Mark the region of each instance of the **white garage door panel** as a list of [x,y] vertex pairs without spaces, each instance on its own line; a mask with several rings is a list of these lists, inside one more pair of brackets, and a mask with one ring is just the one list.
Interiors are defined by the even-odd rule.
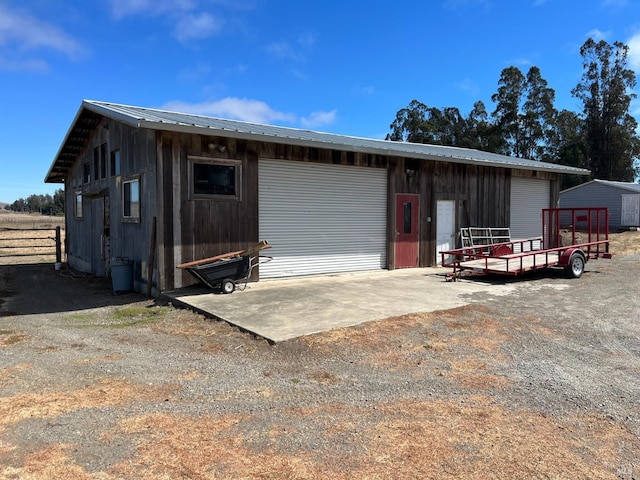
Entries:
[[376,269],[386,268],[386,207],[387,175],[384,169],[365,168],[260,159],[259,164],[259,238],[268,240],[273,247],[264,254],[273,256],[275,260],[260,266],[260,278],[267,278]]
[[[511,217],[510,228],[511,238],[515,240],[539,237],[542,237],[542,209],[550,207],[550,182],[546,180],[542,180],[530,178],[512,177],[511,188]],[[539,248],[539,245],[534,246]]]

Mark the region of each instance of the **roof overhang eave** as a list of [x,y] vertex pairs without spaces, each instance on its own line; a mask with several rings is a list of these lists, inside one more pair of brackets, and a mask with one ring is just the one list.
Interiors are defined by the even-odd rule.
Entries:
[[261,133],[243,132],[230,129],[222,129],[197,125],[169,123],[141,120],[138,127],[175,132],[203,134],[228,137],[236,139],[255,141],[268,141],[291,144],[297,146],[334,149],[395,157],[407,157],[440,162],[444,161],[454,163],[513,169],[586,176],[590,174],[590,170],[545,163],[532,165],[528,163],[520,163],[516,160],[510,163],[496,161],[444,155],[440,156],[421,152],[405,152],[391,148],[379,147],[350,145],[334,142],[313,140],[295,137],[268,135]]

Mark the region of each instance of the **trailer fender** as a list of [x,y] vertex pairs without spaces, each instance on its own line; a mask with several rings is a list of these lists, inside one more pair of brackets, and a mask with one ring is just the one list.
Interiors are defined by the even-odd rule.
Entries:
[[581,248],[570,248],[563,251],[560,256],[558,266],[565,267],[569,266],[570,260],[574,253],[581,254],[585,262],[586,262],[587,257]]

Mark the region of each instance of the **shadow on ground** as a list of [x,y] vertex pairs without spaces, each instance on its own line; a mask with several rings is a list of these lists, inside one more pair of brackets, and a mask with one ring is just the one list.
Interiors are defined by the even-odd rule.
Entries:
[[110,279],[90,276],[74,272],[64,267],[60,271],[56,271],[53,264],[41,263],[35,264],[0,265],[0,316],[39,314],[75,311],[101,307],[123,305],[143,301],[146,297],[136,293],[113,294]]
[[[469,272],[464,272],[458,281],[470,281],[475,283],[493,285],[507,285],[523,283],[536,280],[553,279],[557,279],[565,281],[580,281],[580,279],[569,278],[564,269],[558,268],[550,268],[526,272],[521,275],[480,274]],[[583,276],[600,275],[604,271],[594,268],[592,269],[586,269]]]

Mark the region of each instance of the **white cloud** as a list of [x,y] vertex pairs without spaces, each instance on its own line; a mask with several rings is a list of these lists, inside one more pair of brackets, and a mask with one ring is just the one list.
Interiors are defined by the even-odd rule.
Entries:
[[55,25],[42,21],[26,13],[16,10],[12,10],[0,4],[0,46],[15,51],[35,50],[44,48],[60,52],[72,57],[76,57],[84,52],[84,47],[71,36]]
[[333,110],[328,112],[322,111],[312,112],[308,117],[304,117],[300,120],[302,125],[309,128],[316,127],[329,124],[334,123],[337,116],[337,110]]
[[[4,5],[0,4],[0,70],[13,71],[26,71],[43,72],[49,70],[49,65],[47,61],[36,54],[27,52],[39,52],[46,50],[62,53],[72,59],[76,59],[85,53],[86,49],[76,40],[56,25],[43,21],[21,10],[11,9]],[[30,56],[35,54],[35,58]]]
[[252,99],[231,97],[227,97],[217,101],[196,103],[189,103],[178,101],[167,102],[162,108],[175,111],[218,117],[228,118],[258,123],[274,123],[281,122],[292,123],[296,121],[296,117],[294,114],[278,111],[272,108],[266,103],[262,101]]
[[374,94],[375,92],[375,87],[371,85],[355,85],[351,90],[353,94],[357,95],[366,96],[370,96]]
[[112,14],[116,19],[120,19],[129,16],[144,14],[161,15],[172,12],[183,12],[190,11],[196,8],[196,2],[193,0],[108,0],[110,4]]
[[298,37],[297,42],[297,43],[303,47],[308,48],[309,48],[313,47],[316,42],[317,36],[315,33],[308,32],[303,34]]
[[18,71],[27,71],[43,73],[49,71],[49,66],[47,62],[41,59],[5,59],[0,56],[0,70],[17,72]]
[[178,101],[172,101],[165,104],[160,108],[168,110],[207,116],[233,119],[250,122],[266,124],[299,124],[307,128],[317,127],[335,122],[338,110],[313,112],[307,116],[298,118],[295,114],[276,110],[263,101],[252,99],[232,97],[227,97],[216,101],[193,103]]
[[317,35],[314,33],[309,32],[299,35],[293,43],[286,41],[273,42],[266,46],[266,51],[273,56],[284,60],[288,60],[296,62],[302,62],[306,61],[306,55],[316,43]]
[[112,15],[116,20],[134,16],[162,17],[174,24],[173,34],[176,39],[181,42],[197,39],[205,39],[221,33],[224,22],[221,18],[210,13],[196,0],[109,0]]
[[456,84],[457,87],[461,90],[469,93],[472,97],[477,97],[480,91],[480,88],[477,82],[475,82],[468,78],[466,78]]
[[183,42],[192,39],[201,39],[210,37],[219,33],[222,29],[223,22],[209,13],[202,13],[200,14],[192,14],[186,15],[179,20],[174,30],[174,35],[179,41]]
[[602,31],[598,29],[594,29],[590,31],[589,31],[586,36],[588,38],[592,38],[597,42],[601,40],[605,40],[610,34],[610,32],[608,32]]
[[305,57],[301,53],[297,51],[287,42],[282,41],[280,42],[275,42],[267,45],[266,49],[268,53],[272,55],[281,59],[287,60],[291,60],[297,62],[303,61]]
[[630,67],[636,72],[640,74],[640,32],[638,32],[628,40],[626,44],[629,48],[628,57]]

